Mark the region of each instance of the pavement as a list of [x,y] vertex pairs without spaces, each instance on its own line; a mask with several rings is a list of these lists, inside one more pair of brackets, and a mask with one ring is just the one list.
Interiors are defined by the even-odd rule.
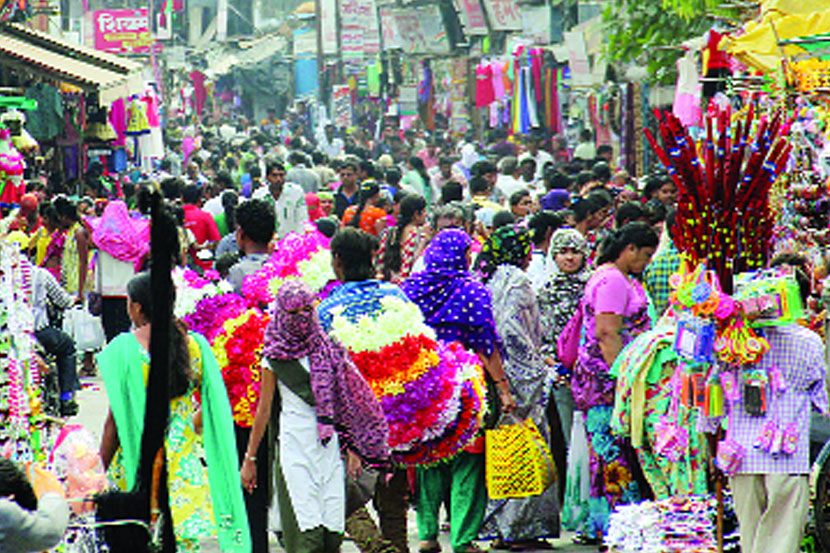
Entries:
[[[103,383],[100,377],[81,377],[82,388],[77,395],[79,414],[69,419],[69,423],[84,425],[99,441],[108,411],[108,403]],[[596,546],[580,546],[572,543],[573,533],[565,532],[561,538],[550,540],[556,551],[568,553],[585,553],[598,551]],[[419,543],[414,512],[409,512],[408,522],[410,551],[417,552]],[[444,552],[450,553],[449,532],[443,531],[438,539]],[[352,541],[345,539],[341,549],[341,553],[359,553],[358,549]],[[271,551],[284,551],[277,541],[273,539]],[[479,546],[486,550],[489,546],[489,542],[480,542]]]

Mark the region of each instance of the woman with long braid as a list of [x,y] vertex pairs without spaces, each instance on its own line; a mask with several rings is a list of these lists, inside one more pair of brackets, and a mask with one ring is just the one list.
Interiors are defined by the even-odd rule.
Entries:
[[376,264],[380,278],[398,285],[409,276],[416,261],[427,245],[426,231],[424,227],[426,220],[426,201],[421,196],[411,195],[405,197],[401,202],[400,212],[396,226],[388,230],[377,252]]

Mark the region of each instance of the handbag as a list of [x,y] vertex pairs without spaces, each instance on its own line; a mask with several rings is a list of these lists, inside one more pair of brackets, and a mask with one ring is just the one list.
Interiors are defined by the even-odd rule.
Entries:
[[[509,424],[503,424],[494,429],[486,431],[485,442],[486,480],[488,494],[491,499],[524,498],[541,494],[555,482],[557,477],[555,464],[548,445],[531,418]],[[513,418],[511,414],[504,418]]]
[[567,369],[572,370],[577,360],[583,324],[583,315],[582,302],[580,302],[576,310],[563,329],[557,340],[557,355],[560,361]]
[[102,325],[100,318],[94,316],[81,306],[77,306],[65,312],[63,323],[63,329],[75,342],[76,350],[80,352],[93,351],[99,349],[104,346],[106,341]]

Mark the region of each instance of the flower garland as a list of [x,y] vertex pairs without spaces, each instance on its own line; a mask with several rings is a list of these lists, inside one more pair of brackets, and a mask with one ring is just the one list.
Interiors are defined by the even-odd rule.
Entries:
[[[172,271],[172,278],[176,292],[176,299],[174,307],[174,315],[178,318],[183,318],[187,315],[195,312],[198,303],[203,299],[227,293],[232,292],[231,285],[226,281],[216,281],[201,277],[193,269],[177,267]],[[218,276],[209,271],[205,276]]]
[[239,426],[248,427],[252,425],[258,402],[261,382],[260,362],[265,330],[269,317],[256,308],[251,308],[236,317],[224,321],[211,343],[211,347],[221,371],[231,405],[234,420]]
[[433,464],[450,458],[458,453],[472,441],[481,426],[485,389],[482,370],[477,357],[456,343],[447,345],[436,341],[434,333],[425,323],[417,305],[392,296],[380,299],[383,308],[376,317],[361,316],[354,320],[345,317],[342,310],[334,310],[331,329],[331,335],[347,347],[353,360],[378,398],[390,428],[390,444],[395,462],[404,465],[418,465]]
[[218,332],[223,329],[223,324],[228,320],[239,316],[246,311],[247,306],[242,297],[233,293],[228,293],[217,296],[202,298],[197,304],[193,312],[184,316],[182,320],[191,331],[201,334],[211,343]]
[[319,291],[336,278],[331,267],[331,256],[329,248],[329,239],[315,229],[302,234],[290,233],[276,244],[274,253],[258,272],[243,279],[242,294],[252,307],[267,304],[273,301],[276,294],[281,286],[290,279],[302,279],[312,290]]
[[[4,367],[5,379],[0,378],[0,416],[2,420],[0,427],[0,454],[21,461],[41,460],[45,457],[48,444],[44,444],[46,436],[46,422],[42,415],[42,390],[40,375],[35,358],[34,318],[30,307],[32,278],[30,265],[23,261],[17,246],[0,239],[0,364]],[[0,228],[8,228],[8,218],[0,222]]]

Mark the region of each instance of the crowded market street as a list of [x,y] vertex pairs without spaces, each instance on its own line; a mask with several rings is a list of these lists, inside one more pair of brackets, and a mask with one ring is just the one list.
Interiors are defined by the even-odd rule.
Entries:
[[268,0],[0,0],[0,553],[460,553],[509,552],[708,553],[830,553],[830,350],[827,346],[830,253],[830,4],[824,0]]

